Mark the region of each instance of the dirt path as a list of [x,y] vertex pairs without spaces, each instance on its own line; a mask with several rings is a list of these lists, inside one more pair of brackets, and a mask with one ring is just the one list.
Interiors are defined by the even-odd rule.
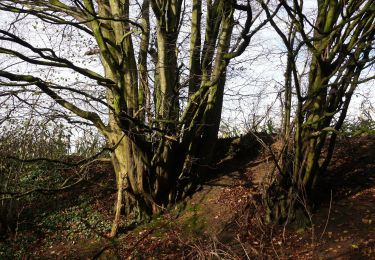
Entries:
[[259,153],[255,156],[236,158],[229,157],[221,161],[207,178],[199,191],[161,216],[157,216],[149,223],[138,227],[132,231],[123,234],[113,241],[101,240],[83,240],[76,243],[62,246],[56,244],[39,252],[54,259],[111,259],[242,259],[254,259],[375,259],[375,137],[364,137],[355,139],[340,140],[338,147],[328,172],[321,179],[321,206],[316,213],[311,213],[312,227],[304,232],[300,233],[277,226],[273,228],[264,226],[257,212],[261,212],[261,208],[256,208],[260,200],[260,183],[272,166],[272,162],[267,160],[267,153]]
[[273,228],[264,226],[253,202],[259,199],[259,183],[272,166],[272,162],[267,160],[267,153],[262,153],[250,160],[228,158],[220,163],[198,192],[153,224],[148,227],[139,229],[122,239],[122,244],[137,245],[119,248],[121,256],[162,259],[244,259],[248,258],[253,259],[375,259],[375,232],[374,227],[375,215],[375,138],[367,137],[347,140],[341,140],[329,171],[320,184],[323,203],[316,213],[311,213],[312,227],[304,232],[298,232],[277,227]]
[[[254,201],[259,193],[259,186],[262,179],[272,167],[272,163],[265,153],[250,161],[231,160],[218,166],[218,177],[206,182],[201,191],[195,194],[187,202],[186,210],[178,219],[177,224],[189,227],[182,230],[186,233],[189,229],[196,236],[206,236],[206,243],[215,244],[223,249],[234,259],[240,259],[252,255],[251,259],[375,259],[375,137],[361,137],[354,139],[345,139],[340,141],[328,172],[321,178],[320,191],[322,204],[316,212],[311,213],[312,227],[302,233],[285,230],[279,227],[266,231],[256,216],[246,216],[249,212],[248,205]],[[210,246],[205,248],[210,251]]]

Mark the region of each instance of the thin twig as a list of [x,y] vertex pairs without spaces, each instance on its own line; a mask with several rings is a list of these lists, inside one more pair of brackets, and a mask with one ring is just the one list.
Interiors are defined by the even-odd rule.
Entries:
[[320,237],[320,241],[321,240],[325,232],[328,225],[329,220],[331,211],[332,203],[332,190],[331,188],[330,199],[329,209],[326,221],[325,226],[322,233]]

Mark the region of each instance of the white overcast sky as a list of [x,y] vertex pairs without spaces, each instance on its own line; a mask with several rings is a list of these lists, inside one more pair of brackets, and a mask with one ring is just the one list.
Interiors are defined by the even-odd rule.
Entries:
[[[254,113],[258,116],[263,116],[269,108],[271,113],[268,118],[277,123],[280,113],[280,101],[276,99],[276,93],[280,90],[283,79],[285,56],[280,54],[285,49],[277,34],[269,27],[256,34],[244,55],[232,62],[229,68],[223,112],[223,124],[227,123],[241,131],[246,127],[245,123],[249,121]],[[95,46],[93,39],[84,35],[79,35],[75,30],[62,30],[40,22],[36,23],[32,18],[26,18],[17,29],[19,34],[30,40],[39,47],[53,47],[61,55],[73,61],[78,65],[92,69],[103,74],[98,57],[83,55],[88,49]],[[41,74],[45,77],[67,83],[84,80],[70,71],[64,70],[56,70],[44,67],[43,70],[23,63],[19,63],[9,69],[20,71],[24,73],[36,73]],[[370,103],[375,104],[375,91],[373,91],[373,81],[360,86],[352,102],[348,116],[354,118],[360,116],[360,110],[363,100],[368,99]],[[3,22],[0,26],[1,29],[7,29],[14,16],[0,11],[0,17]],[[0,53],[0,69],[7,67],[12,61]],[[311,13],[314,8],[314,0],[304,1],[305,8]],[[11,43],[0,42],[0,46],[10,47]]]

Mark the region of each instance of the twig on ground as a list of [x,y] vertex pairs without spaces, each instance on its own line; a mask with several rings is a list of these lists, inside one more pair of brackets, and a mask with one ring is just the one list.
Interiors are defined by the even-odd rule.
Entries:
[[325,232],[328,225],[331,211],[332,203],[332,190],[331,188],[330,196],[330,200],[328,213],[325,225],[322,233],[319,240],[321,240],[324,235]]

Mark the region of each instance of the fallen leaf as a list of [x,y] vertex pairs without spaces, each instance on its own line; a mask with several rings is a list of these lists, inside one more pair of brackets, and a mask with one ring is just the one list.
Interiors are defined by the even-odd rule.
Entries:
[[370,219],[362,218],[362,223],[367,224],[371,224],[372,223],[372,219]]

